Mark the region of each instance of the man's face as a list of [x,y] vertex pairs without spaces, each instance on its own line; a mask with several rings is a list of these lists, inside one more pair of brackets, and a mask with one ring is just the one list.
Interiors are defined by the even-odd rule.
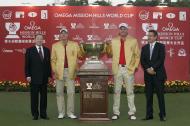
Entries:
[[68,40],[68,33],[64,31],[60,33],[60,40],[65,40],[63,41]]
[[147,38],[148,36],[148,42],[151,43],[155,42],[157,40],[157,36],[155,36],[153,32],[148,32]]
[[125,27],[120,27],[119,31],[119,35],[122,37],[126,37],[128,34],[128,29]]
[[36,45],[41,46],[44,40],[42,35],[37,35],[35,39],[35,41]]

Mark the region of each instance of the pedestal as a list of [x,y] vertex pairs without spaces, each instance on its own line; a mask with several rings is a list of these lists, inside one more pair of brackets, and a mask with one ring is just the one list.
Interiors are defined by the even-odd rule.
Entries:
[[85,121],[107,121],[111,120],[108,117],[108,78],[111,74],[109,70],[105,64],[102,61],[96,60],[92,61],[86,61],[85,63],[80,69],[77,74],[78,77],[80,77],[80,118],[78,119]]

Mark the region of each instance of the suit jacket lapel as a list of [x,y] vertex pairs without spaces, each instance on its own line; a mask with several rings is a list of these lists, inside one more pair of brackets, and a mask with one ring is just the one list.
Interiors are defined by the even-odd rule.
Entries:
[[148,44],[147,47],[147,53],[148,51],[147,55],[148,53],[148,58],[150,61],[150,44]]
[[36,54],[38,54],[38,51],[35,45],[34,47],[33,47]]

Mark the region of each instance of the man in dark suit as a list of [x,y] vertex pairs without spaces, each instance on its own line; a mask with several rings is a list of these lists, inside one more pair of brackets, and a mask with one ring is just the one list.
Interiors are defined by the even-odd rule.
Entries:
[[160,111],[159,115],[160,117],[160,121],[165,121],[166,119],[165,105],[164,94],[164,85],[165,81],[167,78],[165,69],[164,65],[165,57],[165,46],[162,44],[157,42],[158,33],[154,30],[150,30],[148,33],[148,44],[146,44],[143,48],[142,46],[141,57],[141,64],[144,70],[145,91],[146,95],[146,116],[144,120],[149,120],[153,119],[153,96],[154,88],[157,95],[159,106]]
[[[47,120],[49,119],[46,112],[47,106],[47,87],[48,79],[50,79],[51,75],[50,56],[50,50],[42,45],[43,41],[43,35],[39,34],[35,36],[35,41],[34,39],[35,45],[31,47],[26,50],[25,59],[25,72],[26,80],[30,83],[31,99],[31,110],[33,118],[33,120],[38,120],[39,113],[42,119],[46,119]],[[39,98],[39,93],[40,95],[40,114],[38,110],[39,102],[38,104]]]

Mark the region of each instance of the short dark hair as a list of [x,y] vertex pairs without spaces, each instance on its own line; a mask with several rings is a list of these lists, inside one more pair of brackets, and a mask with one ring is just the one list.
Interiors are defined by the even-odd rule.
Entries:
[[155,35],[153,36],[158,36],[158,32],[155,30],[150,30],[147,32],[151,32]]
[[35,33],[35,38],[38,36],[42,36],[43,38],[43,34],[37,33],[36,35]]

